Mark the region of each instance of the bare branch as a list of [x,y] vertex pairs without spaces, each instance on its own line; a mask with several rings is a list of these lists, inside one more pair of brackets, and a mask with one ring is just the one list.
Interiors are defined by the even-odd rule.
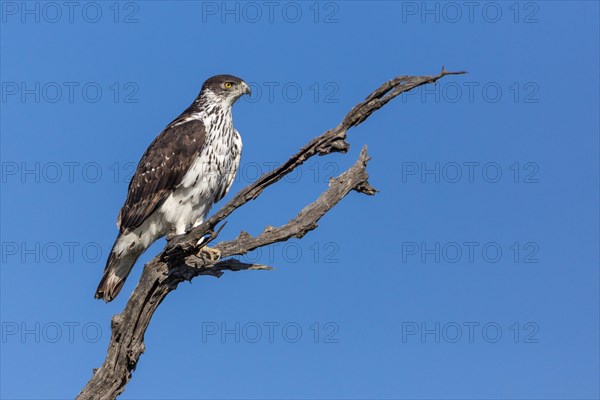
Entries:
[[[171,238],[163,251],[145,266],[139,282],[122,313],[113,317],[111,327],[112,333],[105,361],[78,395],[77,399],[114,399],[123,392],[145,348],[144,335],[157,308],[170,292],[176,289],[179,283],[190,280],[199,275],[208,275],[219,277],[226,271],[255,270],[270,270],[269,266],[245,263],[228,257],[244,254],[257,248],[294,238],[301,238],[308,232],[316,228],[318,221],[351,191],[372,195],[377,191],[369,185],[366,166],[369,159],[365,146],[355,164],[340,176],[331,180],[328,189],[283,226],[277,227],[268,226],[256,237],[243,232],[234,240],[218,243],[214,248],[220,251],[222,260],[214,261],[200,248],[215,239],[224,225],[215,231],[215,227],[236,209],[259,196],[265,188],[280,180],[311,157],[336,152],[346,152],[350,145],[345,141],[347,129],[360,124],[378,109],[400,94],[425,84],[434,82],[446,75],[465,73],[461,72],[448,72],[443,68],[441,73],[435,76],[408,77],[404,76],[396,78],[385,83],[349,112],[339,125],[311,141],[277,169],[263,175],[257,181],[243,189],[207,221],[185,234]],[[204,237],[201,247],[197,243]]]

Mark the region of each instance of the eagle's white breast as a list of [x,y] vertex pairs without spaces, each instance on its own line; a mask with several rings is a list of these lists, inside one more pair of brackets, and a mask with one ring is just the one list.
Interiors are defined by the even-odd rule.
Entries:
[[200,153],[184,176],[181,182],[158,209],[137,228],[133,232],[123,235],[120,239],[118,244],[119,248],[126,248],[133,243],[147,247],[159,237],[169,233],[184,234],[189,228],[200,225],[205,219],[213,204],[228,191],[232,184],[239,166],[241,156],[242,144],[240,135],[233,127],[230,108],[226,108],[224,113],[212,113],[208,110],[191,116],[190,119],[202,119],[206,130],[205,143]]
[[200,154],[193,163],[180,184],[172,194],[168,197],[159,210],[167,224],[174,228],[176,234],[182,234],[192,226],[197,226],[203,222],[214,203],[218,200],[218,196],[227,193],[235,177],[240,161],[242,143],[239,133],[231,127],[229,135],[211,135],[207,133],[207,141]]

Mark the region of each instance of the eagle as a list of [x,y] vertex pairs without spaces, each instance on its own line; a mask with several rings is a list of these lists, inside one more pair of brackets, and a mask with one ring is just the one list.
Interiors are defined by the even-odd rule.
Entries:
[[232,115],[232,105],[245,94],[251,95],[251,88],[240,78],[230,75],[217,75],[206,80],[194,102],[174,120],[157,136],[144,153],[129,184],[127,198],[119,213],[117,220],[118,234],[107,261],[102,278],[94,297],[110,302],[117,296],[137,259],[154,242],[163,236],[184,234],[188,229],[200,225],[205,219],[213,204],[222,199],[231,187],[240,162],[242,146],[240,134],[233,126]]

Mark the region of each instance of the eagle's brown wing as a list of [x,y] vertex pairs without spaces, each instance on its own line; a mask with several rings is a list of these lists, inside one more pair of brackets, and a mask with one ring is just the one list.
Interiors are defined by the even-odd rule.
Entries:
[[127,199],[120,211],[117,223],[121,232],[130,231],[140,226],[152,213],[158,209],[172,192],[181,182],[194,161],[200,153],[205,142],[206,130],[202,121],[196,119],[186,120],[176,119],[159,134],[145,152],[129,185]]

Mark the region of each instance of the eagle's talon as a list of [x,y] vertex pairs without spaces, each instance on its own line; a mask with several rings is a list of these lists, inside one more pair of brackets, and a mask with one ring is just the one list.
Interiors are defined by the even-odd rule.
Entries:
[[199,256],[201,256],[206,255],[210,261],[215,261],[219,260],[221,256],[221,252],[219,249],[213,248],[206,246],[205,246],[201,248],[199,252]]

